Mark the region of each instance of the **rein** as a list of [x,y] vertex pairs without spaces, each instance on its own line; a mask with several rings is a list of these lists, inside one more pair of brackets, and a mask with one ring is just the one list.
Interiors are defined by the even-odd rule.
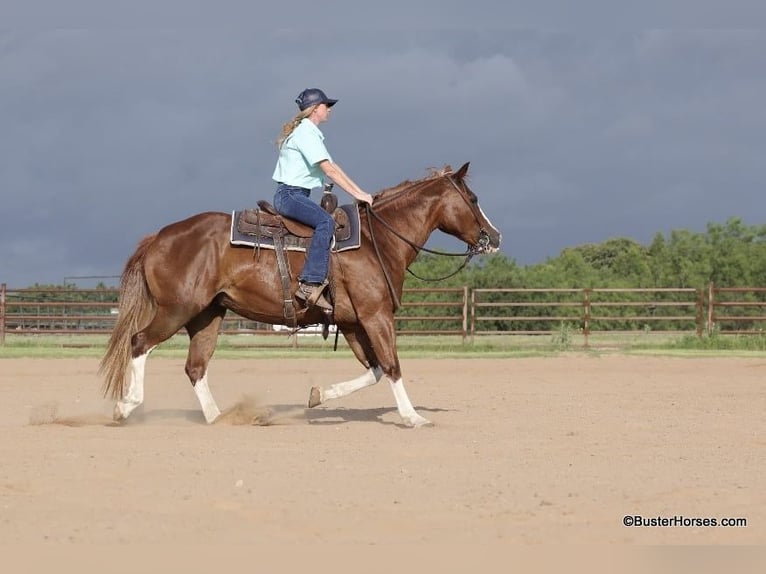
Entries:
[[[429,282],[440,281],[452,277],[462,270],[467,265],[471,258],[482,250],[489,238],[482,227],[479,242],[476,246],[468,246],[465,252],[461,253],[448,252],[433,250],[417,244],[402,235],[376,213],[370,204],[365,204],[371,240],[378,260],[382,270],[396,311],[400,306],[392,281],[380,253],[372,226],[373,217],[385,227],[393,235],[413,248],[417,253],[424,252],[437,255],[452,257],[464,257],[462,264],[454,271],[445,276],[437,278],[423,278],[407,268],[406,271],[418,279]],[[473,208],[450,176],[447,176],[450,182],[470,207],[474,215],[478,219]]]
[[[463,257],[465,258],[461,265],[456,270],[445,276],[436,278],[425,278],[418,275],[408,268],[405,270],[412,275],[421,280],[429,282],[437,282],[452,277],[462,270],[476,253],[474,248],[468,247],[465,252],[459,253],[433,250],[417,244],[402,235],[398,232],[377,214],[372,209],[370,205],[366,203],[367,213],[373,217],[378,221],[391,233],[414,249],[419,253],[424,252],[432,254],[450,257]],[[371,237],[378,258],[382,266],[382,262],[369,218],[368,219]],[[386,272],[387,280],[390,283]]]

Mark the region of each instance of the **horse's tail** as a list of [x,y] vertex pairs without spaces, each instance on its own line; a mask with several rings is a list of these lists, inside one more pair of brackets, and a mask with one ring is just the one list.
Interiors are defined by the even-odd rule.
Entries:
[[121,277],[117,321],[110,337],[105,354],[100,363],[99,373],[104,376],[103,392],[105,397],[110,395],[117,400],[124,396],[128,365],[132,358],[132,336],[147,325],[155,313],[156,303],[147,284],[144,266],[145,257],[156,236],[155,234],[144,238],[127,262]]

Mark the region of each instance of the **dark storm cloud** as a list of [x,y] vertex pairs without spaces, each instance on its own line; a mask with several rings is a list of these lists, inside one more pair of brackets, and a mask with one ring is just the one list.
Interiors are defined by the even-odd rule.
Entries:
[[580,0],[576,2],[565,0],[435,0],[368,2],[353,0],[335,0],[330,3],[319,3],[314,0],[266,3],[243,0],[133,0],[129,2],[113,2],[97,0],[4,0],[3,25],[13,28],[70,28],[77,27],[126,28],[237,27],[249,30],[270,30],[277,26],[331,29],[340,35],[351,29],[471,29],[479,28],[501,30],[529,28],[534,29],[569,29],[602,31],[631,30],[650,28],[735,28],[763,26],[764,10],[759,0],[649,0],[630,3],[607,0]]
[[34,282],[59,282],[64,276],[117,274],[140,237],[172,221],[206,210],[229,211],[271,196],[276,133],[295,111],[293,99],[303,87],[319,86],[341,101],[323,130],[335,159],[369,192],[424,175],[428,167],[472,161],[471,182],[486,211],[504,234],[504,253],[522,263],[537,263],[569,246],[623,235],[647,243],[653,234],[684,226],[703,231],[705,223],[742,215],[748,224],[763,224],[766,210],[762,195],[766,84],[763,76],[766,33],[744,31],[640,31],[606,34],[501,29],[401,30],[369,29],[297,31],[286,26],[266,31],[208,28],[170,29],[68,29],[0,32],[0,215],[0,280],[16,286]]

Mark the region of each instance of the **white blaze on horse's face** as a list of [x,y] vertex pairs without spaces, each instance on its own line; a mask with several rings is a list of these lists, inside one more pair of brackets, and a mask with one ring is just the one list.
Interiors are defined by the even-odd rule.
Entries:
[[473,191],[463,182],[462,185],[464,189],[462,191],[455,185],[470,211],[470,216],[478,228],[472,231],[467,238],[464,234],[463,238],[471,247],[475,253],[493,253],[498,251],[502,237],[500,232],[490,221],[480,206],[477,197]]
[[487,241],[485,245],[481,237],[477,248],[483,253],[494,253],[498,251],[502,239],[502,235],[500,232],[491,222],[477,202],[476,207],[489,228],[484,230],[487,234]]

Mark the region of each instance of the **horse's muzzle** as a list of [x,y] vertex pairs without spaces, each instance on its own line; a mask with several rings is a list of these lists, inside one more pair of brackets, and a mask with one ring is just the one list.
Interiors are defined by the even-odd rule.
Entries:
[[470,248],[472,253],[476,254],[487,253],[493,253],[499,250],[500,240],[501,236],[495,233],[493,238],[486,230],[482,229],[479,234],[479,237],[476,243]]

